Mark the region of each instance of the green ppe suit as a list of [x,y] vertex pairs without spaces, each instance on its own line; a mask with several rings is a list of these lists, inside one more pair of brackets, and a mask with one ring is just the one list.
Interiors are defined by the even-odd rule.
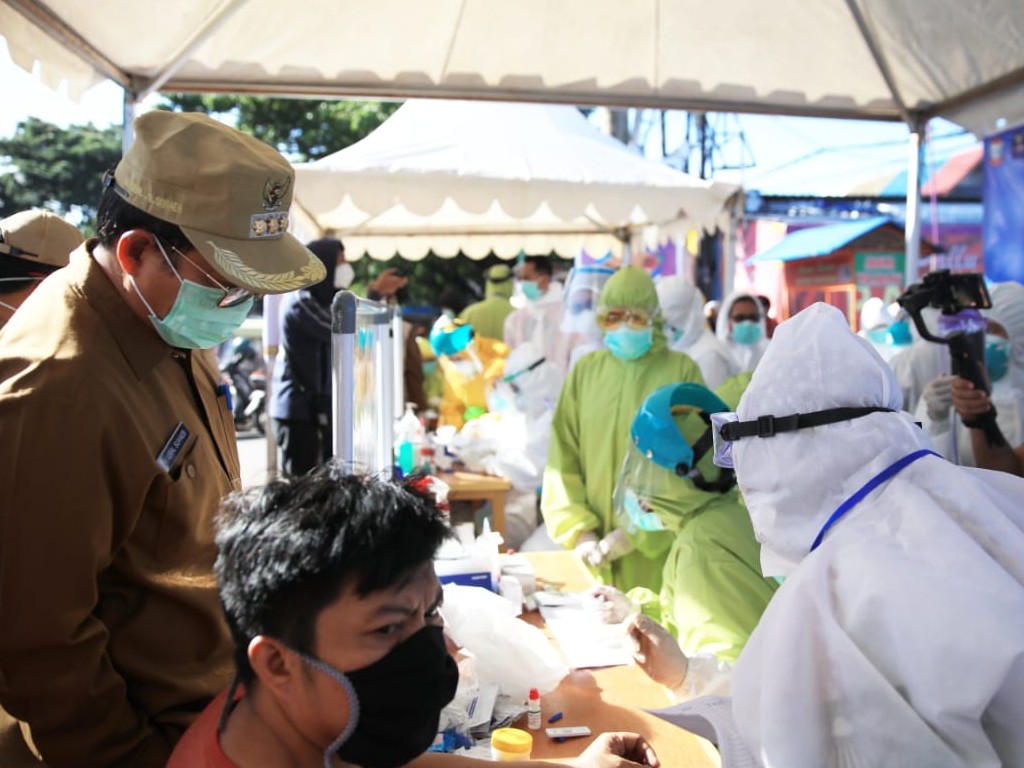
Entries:
[[[619,526],[612,503],[613,490],[629,443],[632,419],[647,396],[663,385],[679,382],[704,383],[698,366],[686,355],[668,350],[660,318],[654,318],[653,345],[647,353],[633,361],[622,361],[605,349],[585,355],[573,367],[563,387],[553,419],[548,464],[544,472],[541,509],[550,537],[566,548],[574,547],[580,534],[589,530],[601,538]],[[601,569],[600,578],[625,592],[639,586],[659,592],[664,561],[672,542],[671,533],[661,532],[642,532],[630,537],[636,549]],[[655,313],[659,303],[652,279],[642,268],[624,267],[609,279],[599,296],[599,307],[643,308]]]
[[[734,663],[778,586],[777,581],[761,576],[760,551],[748,513],[735,486],[725,493],[699,490],[692,481],[658,467],[658,492],[651,506],[665,527],[675,535],[665,564],[659,602],[662,615],[654,617],[673,634],[686,654],[713,653],[722,661]],[[718,387],[717,393],[733,411],[751,376],[748,372],[731,378]],[[707,427],[699,415],[692,413],[676,415],[676,423],[691,446],[701,437]],[[713,450],[709,450],[697,464],[704,478],[714,484],[722,471],[713,464]]]
[[514,284],[511,268],[507,265],[500,264],[491,267],[487,274],[484,299],[468,306],[460,313],[459,318],[470,325],[476,334],[494,340],[503,341],[505,318],[515,310],[509,300],[512,295]]

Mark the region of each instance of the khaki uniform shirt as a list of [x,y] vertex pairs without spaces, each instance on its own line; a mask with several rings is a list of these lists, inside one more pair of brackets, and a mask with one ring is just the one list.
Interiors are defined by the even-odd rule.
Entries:
[[[213,519],[222,496],[241,486],[233,423],[211,354],[171,349],[134,313],[84,247],[72,254],[72,264],[47,278],[0,333],[0,705],[23,723],[50,768],[65,766],[163,766],[182,731],[232,676],[232,644],[220,609],[212,567],[215,556]],[[164,450],[176,433],[176,448]]]

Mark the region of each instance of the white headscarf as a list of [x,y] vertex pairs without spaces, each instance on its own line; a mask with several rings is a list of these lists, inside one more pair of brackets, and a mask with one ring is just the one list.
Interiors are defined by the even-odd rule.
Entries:
[[[741,367],[741,371],[750,371],[754,370],[768,345],[767,328],[763,307],[754,294],[743,292],[734,292],[724,299],[719,310],[716,323],[716,337],[723,342]],[[753,344],[738,344],[732,338],[729,317],[733,304],[742,299],[748,299],[753,301],[758,315],[761,332],[761,339]]]
[[[962,468],[928,455],[875,488],[829,529],[820,547],[810,553],[813,541],[836,509],[884,469],[930,443],[907,414],[897,411],[761,438],[743,438],[732,445],[738,480],[767,564],[788,578],[768,607],[737,664],[733,682],[733,710],[745,743],[769,766],[988,766],[1024,764],[1024,561],[1024,480],[1005,474]],[[900,407],[902,398],[891,371],[867,341],[854,335],[839,310],[817,303],[780,326],[737,409],[741,420],[809,412],[840,406]]]

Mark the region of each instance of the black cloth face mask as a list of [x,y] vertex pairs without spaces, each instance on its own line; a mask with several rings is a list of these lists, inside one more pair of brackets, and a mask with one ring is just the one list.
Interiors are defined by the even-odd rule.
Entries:
[[350,717],[347,727],[324,752],[324,768],[330,768],[333,755],[338,754],[344,761],[366,768],[400,768],[426,751],[435,738],[441,710],[454,698],[459,678],[458,667],[447,651],[441,627],[428,626],[420,630],[372,665],[346,674],[319,659],[299,654],[308,664],[337,680],[347,694],[350,704]]

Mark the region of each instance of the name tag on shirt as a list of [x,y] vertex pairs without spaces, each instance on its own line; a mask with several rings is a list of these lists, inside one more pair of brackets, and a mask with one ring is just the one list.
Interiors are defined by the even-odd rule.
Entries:
[[156,462],[165,472],[169,472],[174,463],[187,441],[191,434],[189,429],[185,426],[183,422],[179,422],[172,432],[162,449],[156,458]]

